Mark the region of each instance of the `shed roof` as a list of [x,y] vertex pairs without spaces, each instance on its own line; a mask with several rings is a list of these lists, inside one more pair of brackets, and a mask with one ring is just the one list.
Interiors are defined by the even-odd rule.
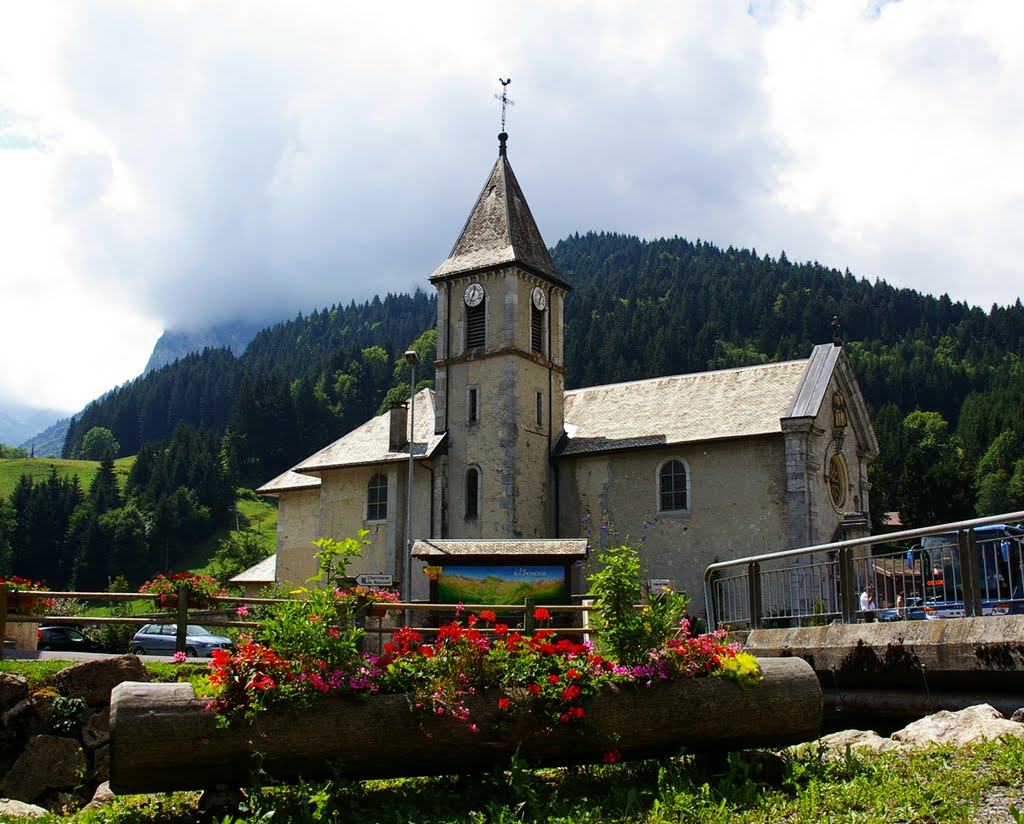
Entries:
[[414,542],[411,551],[412,556],[434,561],[447,557],[477,557],[498,556],[521,557],[552,556],[561,556],[568,559],[586,557],[587,539],[522,539],[518,540],[490,539],[488,540],[418,540]]
[[276,554],[272,554],[255,565],[243,571],[229,580],[229,583],[239,584],[256,583],[274,583],[276,578]]

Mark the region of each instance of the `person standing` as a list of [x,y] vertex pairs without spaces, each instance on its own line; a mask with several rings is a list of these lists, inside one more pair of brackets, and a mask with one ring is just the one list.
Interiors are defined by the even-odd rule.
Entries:
[[874,621],[875,617],[876,604],[875,599],[875,591],[873,586],[869,584],[862,593],[860,597],[860,608],[864,622],[870,622]]

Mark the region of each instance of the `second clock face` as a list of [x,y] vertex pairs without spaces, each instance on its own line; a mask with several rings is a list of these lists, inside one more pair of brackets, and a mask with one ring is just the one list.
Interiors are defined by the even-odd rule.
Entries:
[[471,283],[466,289],[464,295],[464,299],[467,306],[473,307],[477,306],[483,301],[484,295],[484,290],[481,284],[477,283]]
[[535,287],[532,291],[532,301],[537,310],[542,311],[546,308],[547,302],[547,297],[544,291],[539,287]]

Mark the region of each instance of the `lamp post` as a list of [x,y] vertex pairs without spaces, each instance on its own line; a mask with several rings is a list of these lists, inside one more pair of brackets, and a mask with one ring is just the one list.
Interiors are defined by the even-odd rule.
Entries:
[[[405,361],[411,366],[410,387],[409,428],[409,452],[405,548],[403,556],[402,587],[404,600],[409,603],[412,597],[411,586],[412,513],[415,425],[415,381],[416,367],[419,362],[419,356],[415,350],[409,349],[404,354]],[[410,626],[411,611],[407,609],[404,614],[403,626]]]

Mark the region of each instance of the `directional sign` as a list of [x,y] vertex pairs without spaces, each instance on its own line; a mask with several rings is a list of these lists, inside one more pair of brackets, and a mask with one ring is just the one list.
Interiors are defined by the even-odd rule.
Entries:
[[388,587],[393,586],[393,576],[390,574],[374,573],[370,574],[361,574],[356,577],[356,582],[361,586],[375,588]]

